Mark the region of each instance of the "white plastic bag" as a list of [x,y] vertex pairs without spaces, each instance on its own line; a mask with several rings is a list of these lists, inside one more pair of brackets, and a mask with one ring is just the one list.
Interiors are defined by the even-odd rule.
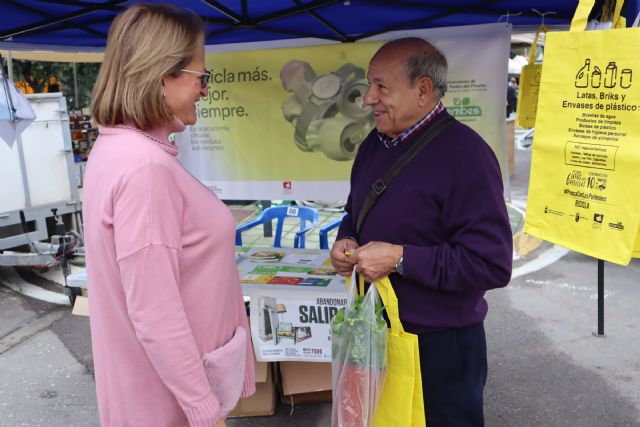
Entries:
[[358,295],[354,269],[350,282],[348,305],[338,311],[331,324],[332,336],[332,378],[333,386],[332,427],[367,427],[372,425],[379,397],[381,393],[387,366],[387,341],[388,327],[382,315],[383,307],[375,286],[370,286],[364,297]]

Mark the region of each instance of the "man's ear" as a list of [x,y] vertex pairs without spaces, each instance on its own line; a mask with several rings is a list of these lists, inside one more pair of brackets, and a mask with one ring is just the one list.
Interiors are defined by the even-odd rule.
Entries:
[[434,93],[434,88],[432,80],[429,77],[423,76],[416,81],[415,86],[418,93],[418,106],[422,107],[428,106],[432,102]]

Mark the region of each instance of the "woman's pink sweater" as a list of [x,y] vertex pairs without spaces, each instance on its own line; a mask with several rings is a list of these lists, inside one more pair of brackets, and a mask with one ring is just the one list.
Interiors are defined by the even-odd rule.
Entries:
[[[215,195],[186,171],[177,160],[177,148],[157,142],[134,130],[115,127],[103,127],[91,153],[85,177],[83,212],[85,230],[91,330],[98,401],[102,426],[196,426],[211,427],[221,414],[219,401],[209,384],[201,356],[230,341],[238,325],[249,331],[235,259],[234,243],[235,223],[230,211]],[[248,338],[242,397],[255,392],[252,346]],[[168,133],[185,129],[181,122],[149,132],[155,139],[168,142]]]

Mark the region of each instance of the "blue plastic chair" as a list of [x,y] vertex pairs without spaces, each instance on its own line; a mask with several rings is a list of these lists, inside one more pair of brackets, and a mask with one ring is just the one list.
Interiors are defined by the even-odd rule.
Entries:
[[251,228],[277,219],[277,223],[275,231],[273,247],[282,247],[281,242],[283,225],[285,218],[300,218],[300,227],[298,232],[296,232],[294,240],[294,248],[305,248],[305,234],[318,224],[318,213],[315,208],[300,206],[277,206],[265,209],[258,218],[245,224],[240,225],[236,230],[236,246],[242,246],[242,233]]
[[346,213],[339,218],[320,228],[319,233],[319,240],[321,249],[329,249],[328,237],[328,233],[332,230],[340,225]]

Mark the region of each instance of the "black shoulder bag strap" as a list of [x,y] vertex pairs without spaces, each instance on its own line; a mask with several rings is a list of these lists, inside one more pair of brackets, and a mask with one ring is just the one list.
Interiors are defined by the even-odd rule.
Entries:
[[455,120],[452,116],[447,116],[432,125],[389,169],[382,178],[377,179],[373,184],[370,191],[366,197],[358,216],[356,226],[356,233],[359,235],[360,230],[366,216],[370,210],[376,203],[379,198],[384,192],[389,184],[405,165],[409,163],[418,153],[426,145],[438,134]]

